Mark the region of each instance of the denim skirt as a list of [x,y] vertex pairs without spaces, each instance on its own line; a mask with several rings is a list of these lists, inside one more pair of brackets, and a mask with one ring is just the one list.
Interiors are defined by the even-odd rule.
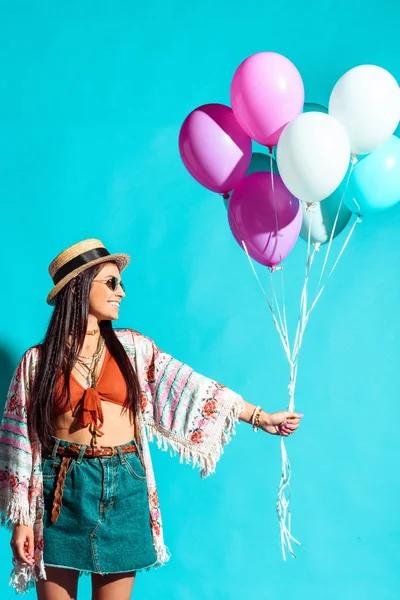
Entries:
[[121,453],[122,446],[117,447],[117,454],[111,457],[93,458],[82,458],[86,446],[80,446],[81,454],[70,461],[65,480],[61,509],[57,520],[52,524],[51,518],[54,495],[61,458],[55,454],[59,446],[68,447],[70,443],[57,438],[52,452],[43,458],[42,464],[45,508],[44,513],[44,562],[46,566],[53,566],[100,574],[119,573],[136,571],[150,567],[157,562],[151,530],[146,475],[138,452],[126,454]]

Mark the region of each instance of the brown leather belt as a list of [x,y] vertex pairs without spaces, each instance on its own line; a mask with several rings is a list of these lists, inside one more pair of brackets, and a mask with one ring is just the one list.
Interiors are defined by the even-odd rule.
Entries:
[[[78,457],[81,452],[81,446],[75,444],[71,444],[67,447],[59,446],[56,452],[57,456],[62,456],[55,489],[51,517],[51,522],[55,524],[61,511],[64,488],[67,472],[72,459]],[[83,454],[82,458],[110,458],[118,455],[117,447],[96,446],[98,447],[87,447]],[[120,450],[122,454],[130,454],[138,452],[135,444],[120,446]]]

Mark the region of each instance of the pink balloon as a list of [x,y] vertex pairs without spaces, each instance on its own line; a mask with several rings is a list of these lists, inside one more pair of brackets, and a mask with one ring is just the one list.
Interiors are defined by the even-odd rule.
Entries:
[[269,147],[276,145],[285,126],[293,119],[302,112],[304,101],[304,85],[300,74],[292,62],[282,55],[271,52],[262,52],[253,55],[244,60],[235,72],[231,86],[231,102],[234,113],[239,123],[246,133],[259,143]]
[[189,173],[203,186],[215,192],[226,193],[232,190],[244,177],[249,166],[252,154],[252,144],[251,139],[240,127],[230,107],[219,104],[208,104],[200,107],[191,112],[185,120],[181,128],[179,136],[179,148],[182,160]]
[[242,240],[245,242],[249,255],[262,265],[273,267],[283,261],[292,249],[299,236],[302,223],[302,213],[300,203],[287,189],[279,175],[274,175],[272,188],[271,174],[266,172],[256,172],[246,177],[233,192],[228,207],[228,218],[230,227],[236,240],[243,249]]

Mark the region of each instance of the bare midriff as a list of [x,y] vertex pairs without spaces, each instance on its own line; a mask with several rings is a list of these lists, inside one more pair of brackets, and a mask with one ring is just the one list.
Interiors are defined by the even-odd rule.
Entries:
[[[102,402],[104,421],[102,428],[103,435],[98,438],[98,445],[105,446],[114,446],[123,444],[132,441],[135,437],[135,429],[132,417],[130,411],[123,410],[121,406],[107,402]],[[73,416],[71,410],[57,417],[56,422],[56,437],[65,440],[81,444],[90,445],[92,437],[88,427],[80,428],[79,424]]]

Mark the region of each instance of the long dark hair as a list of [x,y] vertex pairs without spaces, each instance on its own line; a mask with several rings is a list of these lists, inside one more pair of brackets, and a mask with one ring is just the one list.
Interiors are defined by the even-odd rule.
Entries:
[[[49,323],[45,337],[39,348],[39,362],[31,394],[28,420],[29,428],[35,432],[40,443],[46,448],[50,448],[55,431],[54,398],[57,380],[62,373],[64,377],[64,386],[61,400],[67,407],[70,395],[69,383],[72,369],[83,346],[87,328],[89,309],[89,294],[93,280],[104,265],[100,264],[86,269],[63,288],[57,296],[56,304]],[[124,349],[112,327],[111,321],[101,321],[100,326],[101,334],[110,353],[115,360],[125,380],[127,388],[127,396],[124,408],[132,410],[136,423],[140,407],[140,387],[137,375]]]

